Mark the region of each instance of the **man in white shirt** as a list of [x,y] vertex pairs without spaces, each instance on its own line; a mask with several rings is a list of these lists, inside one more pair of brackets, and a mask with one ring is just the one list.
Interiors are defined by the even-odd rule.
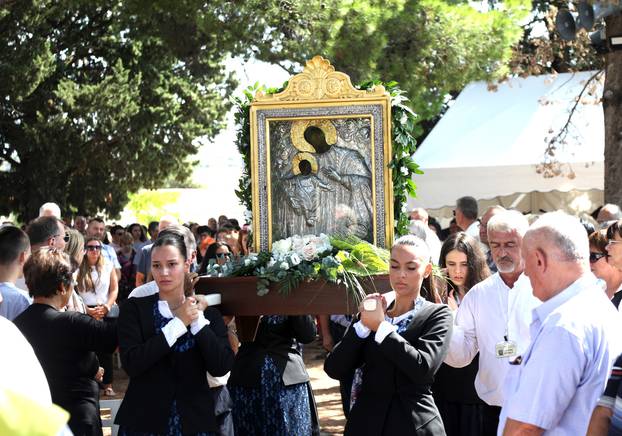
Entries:
[[465,296],[456,314],[455,325],[447,357],[444,362],[453,367],[463,367],[469,364],[479,351],[479,367],[475,382],[476,393],[487,405],[484,411],[483,435],[496,435],[499,416],[504,399],[504,380],[509,367],[508,362],[520,355],[527,347],[530,341],[529,326],[531,319],[531,310],[540,303],[533,296],[528,278],[523,275],[524,263],[521,254],[522,238],[528,228],[528,223],[525,217],[517,211],[504,211],[493,216],[488,223],[488,240],[493,258],[499,271],[473,287]]
[[28,237],[25,232],[18,228],[13,226],[0,227],[0,297],[2,297],[2,301],[0,301],[0,315],[12,321],[30,305],[30,300],[16,287],[15,282],[23,274],[23,266],[30,255],[30,245]]
[[476,199],[469,196],[458,198],[454,212],[456,223],[460,229],[479,241],[479,232],[480,224],[478,220],[478,205]]
[[506,379],[506,398],[500,418],[499,435],[515,436],[522,435],[586,435],[591,414],[605,386],[611,366],[622,350],[622,318],[609,301],[589,269],[589,251],[586,233],[578,220],[562,212],[544,214],[530,228],[523,240],[523,255],[525,263],[525,273],[530,279],[534,296],[544,303],[533,310],[530,328],[531,344],[520,356],[510,370]]

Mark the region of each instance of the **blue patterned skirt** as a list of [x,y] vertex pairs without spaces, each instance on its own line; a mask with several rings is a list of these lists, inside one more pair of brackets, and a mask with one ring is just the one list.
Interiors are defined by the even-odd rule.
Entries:
[[228,386],[233,402],[233,421],[236,435],[295,436],[307,436],[312,434],[312,425],[311,410],[307,383],[302,383],[289,386],[285,386],[274,362],[270,357],[266,356],[261,372],[262,387],[254,388],[235,386]]
[[181,419],[176,407],[176,402],[174,401],[172,405],[168,421],[167,432],[162,434],[145,432],[134,431],[123,426],[120,426],[118,436],[216,436],[216,434],[212,432],[201,432],[193,434],[183,433],[181,423]]

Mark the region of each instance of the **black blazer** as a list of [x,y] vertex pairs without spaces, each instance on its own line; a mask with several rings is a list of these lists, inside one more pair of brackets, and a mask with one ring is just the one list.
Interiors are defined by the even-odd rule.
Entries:
[[[104,323],[79,312],[61,312],[45,304],[33,303],[13,321],[31,344],[48,380],[53,402],[71,413],[69,427],[75,435],[102,435],[101,422],[99,414],[99,388],[94,378],[99,366],[95,352],[112,353],[117,346],[117,333],[115,323]],[[5,358],[10,358],[10,350],[5,350]]]
[[356,368],[364,364],[361,392],[350,414],[345,430],[345,435],[384,435],[411,434],[436,436],[446,434],[430,390],[436,372],[447,353],[453,320],[450,310],[447,306],[425,302],[402,335],[393,332],[385,338],[381,344],[376,343],[373,332],[365,339],[359,338],[352,324],[342,339],[326,359],[324,369],[331,378],[340,379]]
[[310,381],[301,355],[296,345],[296,340],[304,344],[312,342],[316,335],[316,329],[313,317],[309,315],[304,316],[288,316],[284,323],[273,325],[261,321],[258,331],[254,342],[243,342],[238,351],[228,384],[232,386],[257,387],[261,386],[261,369],[266,355],[270,356],[274,361],[282,377],[283,383],[287,386]]
[[227,331],[219,311],[211,307],[206,309],[205,316],[211,323],[195,334],[196,346],[187,352],[174,353],[169,346],[163,333],[156,334],[154,324],[154,306],[159,298],[158,293],[147,297],[127,299],[122,305],[118,321],[119,343],[122,364],[130,379],[128,388],[115,420],[116,424],[123,425],[132,430],[153,433],[166,433],[172,402],[176,401],[177,408],[185,432],[190,434],[218,430],[218,425],[215,418],[213,400],[206,377],[206,371],[215,376],[225,375],[231,368],[234,356],[227,339]]

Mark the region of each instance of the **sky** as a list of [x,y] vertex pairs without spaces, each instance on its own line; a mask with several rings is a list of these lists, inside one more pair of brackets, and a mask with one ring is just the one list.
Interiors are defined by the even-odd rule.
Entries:
[[[235,107],[226,116],[227,126],[211,142],[203,138],[197,138],[202,144],[194,159],[199,161],[193,173],[192,179],[198,189],[176,189],[172,190],[180,193],[176,203],[166,206],[162,213],[176,215],[184,222],[190,221],[206,224],[210,217],[217,217],[223,214],[230,218],[236,218],[243,224],[245,208],[241,206],[235,193],[243,166],[243,161],[234,143],[236,127],[234,120]],[[235,72],[239,85],[232,96],[241,96],[243,90],[257,82],[268,87],[280,86],[289,78],[289,74],[280,67],[255,60],[243,61],[237,57],[227,61],[226,66],[229,71]],[[134,213],[126,208],[117,222],[128,224],[136,221]]]

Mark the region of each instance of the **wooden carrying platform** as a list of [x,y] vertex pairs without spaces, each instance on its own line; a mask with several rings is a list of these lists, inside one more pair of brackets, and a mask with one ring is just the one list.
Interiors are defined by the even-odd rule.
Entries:
[[[321,280],[310,281],[302,283],[288,295],[281,295],[278,291],[278,285],[272,285],[268,294],[263,296],[257,296],[257,277],[229,277],[223,278],[201,277],[195,287],[196,294],[221,293],[222,301],[218,308],[223,315],[249,316],[270,315],[308,315],[352,314],[357,312],[357,304],[344,286],[331,283]],[[383,293],[391,291],[388,275],[378,275],[367,278],[360,278],[359,280],[367,294],[376,292]]]

